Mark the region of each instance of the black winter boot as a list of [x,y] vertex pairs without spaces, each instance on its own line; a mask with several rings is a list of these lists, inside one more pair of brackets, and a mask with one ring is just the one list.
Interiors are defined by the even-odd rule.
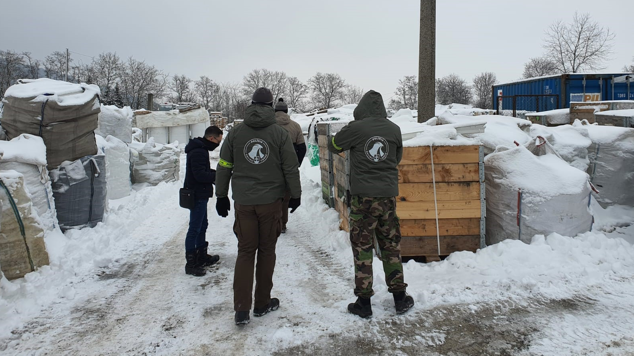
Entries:
[[260,317],[272,311],[276,311],[279,307],[279,303],[280,303],[278,298],[271,298],[269,303],[266,307],[260,308],[254,308],[253,315],[256,317]]
[[197,249],[196,251],[198,255],[198,261],[201,267],[205,267],[214,265],[215,264],[219,261],[219,256],[217,255],[211,255],[207,254],[208,242],[205,242],[205,244]]
[[186,258],[187,262],[185,268],[186,274],[195,276],[199,277],[205,275],[206,273],[203,267],[199,263],[198,258],[198,254],[196,250],[186,252]]
[[249,323],[250,321],[249,311],[237,311],[234,318],[236,326],[237,325],[245,325]]
[[372,316],[371,302],[370,298],[366,298],[358,297],[355,303],[348,304],[348,312],[354,314],[362,318],[368,318]]
[[398,314],[402,314],[406,312],[413,307],[414,303],[414,302],[413,298],[404,291],[400,292],[393,293],[393,297],[395,302],[395,307],[397,315]]

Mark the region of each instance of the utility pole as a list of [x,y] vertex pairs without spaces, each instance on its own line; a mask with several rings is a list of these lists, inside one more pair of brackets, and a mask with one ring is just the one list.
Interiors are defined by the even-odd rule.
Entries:
[[424,122],[435,116],[435,69],[436,39],[436,0],[421,0],[420,27],[419,60],[418,93],[418,122]]
[[65,81],[68,82],[69,66],[69,51],[67,47],[66,52],[66,68]]

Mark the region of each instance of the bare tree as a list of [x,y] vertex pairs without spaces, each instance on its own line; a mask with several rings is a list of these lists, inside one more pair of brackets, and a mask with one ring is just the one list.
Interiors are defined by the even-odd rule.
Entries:
[[0,51],[0,97],[3,96],[5,91],[19,79],[23,76],[25,65],[23,54],[8,50],[6,51]]
[[342,97],[343,91],[346,85],[345,80],[341,78],[338,74],[332,73],[327,73],[323,74],[319,72],[316,75],[309,79],[308,83],[312,91],[313,104],[319,108],[332,108],[336,103],[337,99]]
[[286,96],[289,106],[297,111],[304,111],[305,107],[304,108],[305,104],[304,100],[307,96],[309,89],[307,85],[303,83],[296,77],[288,77],[288,84]]
[[[623,70],[626,72],[630,73],[634,73],[634,64],[633,62],[632,64],[624,66]],[[633,61],[634,63],[634,58],[633,57]]]
[[134,109],[138,109],[146,105],[146,98],[148,93],[152,93],[156,99],[164,96],[168,85],[168,78],[170,77],[154,67],[147,64],[143,61],[138,61],[130,57],[125,65],[124,71],[121,77],[121,81],[120,86],[124,104],[129,106]]
[[436,94],[438,103],[445,105],[454,103],[463,104],[470,104],[472,97],[471,89],[466,81],[454,74],[436,80]]
[[265,69],[255,69],[246,75],[243,80],[243,95],[250,97],[257,88],[264,87],[270,89],[274,97],[277,98],[284,96],[286,92],[288,83],[287,75],[283,72],[276,71],[272,71]]
[[29,79],[36,79],[40,77],[40,69],[41,63],[40,61],[33,58],[32,57],[30,52],[23,52],[22,54],[24,58],[25,62],[26,70],[24,76],[25,77]]
[[175,94],[172,100],[177,103],[188,102],[194,101],[193,94],[191,86],[193,82],[192,80],[184,75],[174,75],[170,84],[170,88]]
[[[67,59],[66,53],[56,51],[46,57],[44,63],[45,74],[47,78],[55,79],[60,80],[64,80],[66,71]],[[68,58],[69,64],[73,62],[73,58]]]
[[194,86],[196,95],[200,103],[205,109],[210,110],[212,105],[212,101],[215,97],[219,95],[220,91],[220,87],[209,78],[206,76],[201,76],[199,80],[195,81]]
[[245,111],[250,102],[251,95],[245,96],[243,90],[245,89],[239,84],[226,83],[219,85],[219,93],[212,101],[212,109],[216,111],[222,111],[223,113],[229,120],[231,122],[237,119],[244,119],[245,115]]
[[484,72],[474,78],[473,83],[473,88],[475,95],[475,99],[474,104],[477,108],[488,109],[493,109],[492,96],[492,87],[497,81],[495,74],[491,72]]
[[524,66],[523,78],[527,79],[531,78],[544,76],[561,74],[561,72],[559,71],[557,63],[545,57],[539,57],[535,58],[531,58]]
[[399,84],[395,92],[396,97],[391,99],[389,104],[390,108],[397,110],[399,109],[406,108],[413,110],[418,109],[418,82],[416,76],[405,76],[404,78],[399,80]]
[[344,88],[342,92],[341,100],[342,104],[357,104],[361,99],[364,93],[363,89],[359,87],[352,85],[347,84]]
[[546,32],[545,48],[549,56],[557,63],[557,67],[560,73],[576,73],[581,70],[588,69],[594,70],[603,69],[602,63],[607,60],[611,52],[612,46],[612,42],[616,35],[607,28],[603,28],[596,22],[592,21],[589,14],[581,14],[575,13],[572,23],[568,24],[561,21],[552,24]]
[[120,78],[124,65],[119,57],[116,53],[108,52],[97,55],[89,69],[89,74],[94,82],[103,90],[109,88],[113,88]]

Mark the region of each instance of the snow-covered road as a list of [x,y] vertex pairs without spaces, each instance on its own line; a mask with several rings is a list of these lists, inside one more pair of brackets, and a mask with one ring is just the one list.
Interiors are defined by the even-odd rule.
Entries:
[[[220,255],[221,264],[212,268],[204,278],[185,276],[183,246],[188,213],[176,206],[177,183],[137,191],[125,207],[114,208],[104,226],[72,233],[50,269],[18,284],[5,285],[0,307],[0,354],[7,355],[155,355],[284,355],[429,354],[479,355],[502,354],[525,355],[634,355],[634,248],[622,239],[610,239],[597,232],[574,238],[555,236],[535,240],[530,245],[512,240],[474,253],[459,253],[442,262],[423,265],[410,261],[405,268],[405,276],[418,305],[407,315],[394,316],[392,299],[384,286],[381,268],[375,268],[374,317],[368,322],[345,313],[346,304],[354,300],[352,256],[345,233],[338,231],[338,215],[321,203],[320,188],[307,177],[312,173],[302,167],[303,205],[290,219],[288,233],[280,236],[273,294],[281,300],[281,308],[238,329],[233,323],[232,296],[233,267],[237,251],[232,218],[222,219],[216,215],[213,200],[209,205],[210,226],[207,237],[212,251]],[[98,256],[89,259],[91,250]]]

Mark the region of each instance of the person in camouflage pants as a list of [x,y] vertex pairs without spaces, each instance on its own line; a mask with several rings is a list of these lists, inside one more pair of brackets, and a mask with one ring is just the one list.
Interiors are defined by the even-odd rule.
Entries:
[[373,272],[372,268],[373,254],[373,244],[375,235],[379,246],[388,291],[394,293],[405,291],[407,286],[404,282],[403,268],[400,253],[400,243],[401,237],[399,220],[396,214],[396,201],[394,197],[370,198],[363,198],[356,196],[351,198],[350,229],[350,237],[353,250],[355,266],[355,288],[354,292],[356,296],[366,298],[373,296]]

